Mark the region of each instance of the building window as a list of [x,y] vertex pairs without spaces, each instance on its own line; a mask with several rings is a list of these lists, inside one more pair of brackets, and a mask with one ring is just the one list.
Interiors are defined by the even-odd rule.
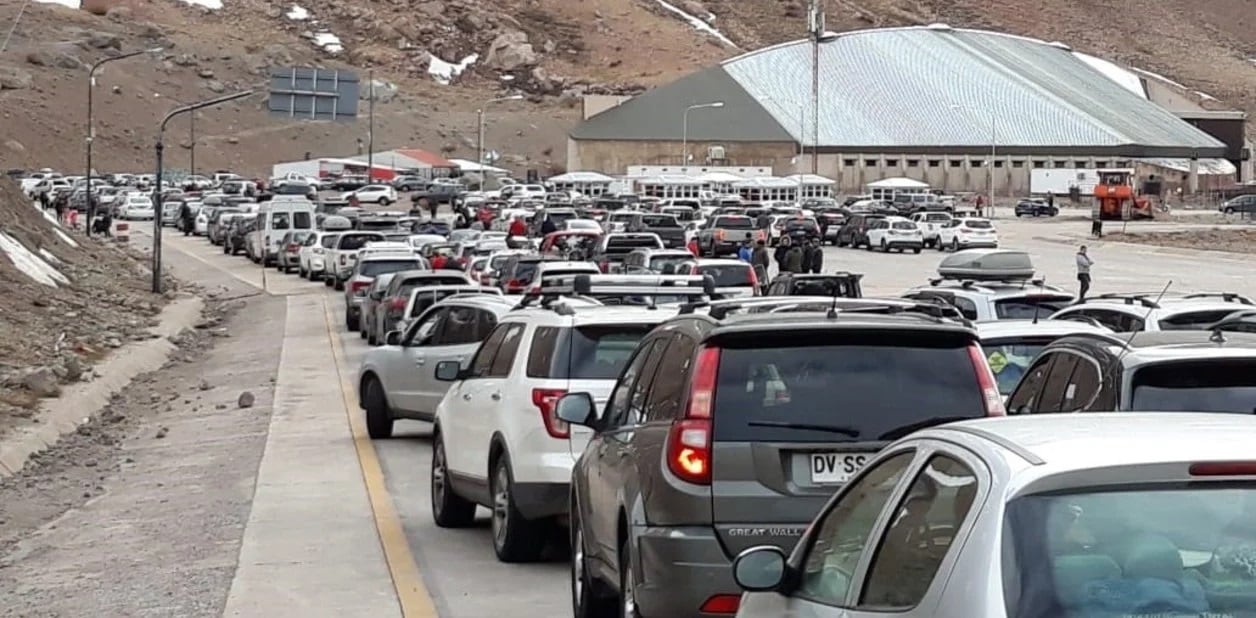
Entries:
[[929,161],[928,159],[928,167],[933,168],[941,167],[940,166],[942,161],[934,159],[930,159]]
[[1058,160],[1054,162],[1054,167],[1058,169],[1067,168],[1069,162],[1067,161]]
[[951,169],[952,168],[958,168],[962,166],[963,161],[961,160],[951,160],[949,161]]
[[877,165],[877,160],[873,159],[865,159],[864,163],[866,167],[876,167]]
[[1128,161],[1117,161],[1115,164],[1117,168],[1126,168],[1130,167],[1130,162]]
[[974,168],[978,168],[985,167],[988,162],[984,159],[975,159],[970,161],[970,166]]
[[907,167],[914,168],[919,166],[919,160],[913,159],[907,159],[906,162]]
[[1002,160],[995,160],[994,163],[994,167],[997,168],[1003,168],[1004,166],[1004,161]]
[[886,162],[886,166],[889,167],[898,167],[899,163],[900,162],[896,159],[887,159]]
[[847,159],[843,159],[843,167],[853,167],[857,165],[857,159],[849,158],[845,158]]
[[1104,169],[1108,168],[1109,161],[1095,161],[1095,169]]
[[1012,162],[1012,167],[1015,168],[1020,169],[1018,168],[1023,168],[1025,162],[1021,160],[1015,160],[1013,161]]
[[1040,160],[1037,160],[1033,161],[1033,167],[1036,168],[1044,168],[1045,166],[1045,161]]

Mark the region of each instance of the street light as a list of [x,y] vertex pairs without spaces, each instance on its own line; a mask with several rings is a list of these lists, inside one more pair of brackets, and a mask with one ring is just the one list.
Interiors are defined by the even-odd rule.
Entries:
[[86,138],[86,204],[87,208],[86,231],[89,237],[92,233],[92,223],[95,207],[93,200],[93,189],[92,185],[93,173],[93,155],[94,125],[93,96],[96,72],[108,63],[138,56],[146,53],[155,54],[165,51],[163,46],[149,49],[139,50],[101,59],[90,67],[88,79],[87,103]]
[[718,101],[707,103],[690,105],[685,110],[682,116],[682,168],[687,167],[689,156],[687,148],[688,115],[690,111],[697,109],[718,109],[724,106],[724,101]]
[[481,108],[477,109],[478,121],[477,154],[477,158],[476,163],[481,167],[478,171],[481,179],[481,186],[482,188],[486,175],[484,165],[483,151],[485,132],[485,121],[484,108],[491,104],[501,102],[519,100],[523,99],[523,95],[518,94],[509,96],[490,99],[486,101],[482,104]]
[[956,104],[949,105],[952,110],[965,109],[975,112],[983,112],[989,114],[991,126],[990,153],[989,161],[987,163],[988,187],[988,195],[987,195],[990,215],[994,214],[994,165],[996,156],[997,144],[996,122],[997,117],[992,110],[988,109]]
[[[188,175],[193,177],[196,173],[195,161],[195,149],[197,142],[195,118],[197,113],[193,112],[189,116],[189,131],[190,149],[189,170]],[[186,105],[187,103],[173,97],[167,96],[165,97],[180,105]],[[161,96],[159,93],[154,96]]]

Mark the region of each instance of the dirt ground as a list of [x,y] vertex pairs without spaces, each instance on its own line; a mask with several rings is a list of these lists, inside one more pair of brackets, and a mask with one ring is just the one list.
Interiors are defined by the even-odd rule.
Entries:
[[1179,248],[1219,251],[1238,253],[1256,253],[1256,229],[1245,227],[1219,228],[1156,232],[1105,233],[1104,241],[1132,243]]

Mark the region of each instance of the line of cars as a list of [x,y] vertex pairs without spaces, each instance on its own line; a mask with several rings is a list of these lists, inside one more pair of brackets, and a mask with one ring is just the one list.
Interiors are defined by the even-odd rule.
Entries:
[[[711,275],[564,275],[519,296],[456,292],[434,303],[365,356],[358,375],[359,399],[373,438],[387,438],[397,417],[434,422],[430,491],[434,518],[440,527],[470,526],[479,506],[489,509],[494,552],[503,562],[537,561],[548,544],[568,549],[573,612],[577,616],[739,616],[1004,615],[1068,616],[1252,610],[1256,589],[1228,581],[1240,559],[1210,546],[1228,523],[1256,513],[1250,486],[1256,467],[1233,431],[1250,432],[1256,396],[1256,335],[1246,334],[1256,316],[1251,300],[1236,294],[1112,295],[1077,303],[1071,294],[1035,279],[1027,255],[1014,251],[966,250],[944,258],[937,277],[894,300],[809,294],[721,299]],[[1116,415],[1038,416],[1042,413],[1183,410],[1239,413],[1241,417]]]

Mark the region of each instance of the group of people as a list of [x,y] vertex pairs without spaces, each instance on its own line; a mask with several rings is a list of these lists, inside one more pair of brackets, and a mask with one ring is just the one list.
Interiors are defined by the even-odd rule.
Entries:
[[820,273],[823,266],[823,251],[819,242],[815,237],[800,241],[795,241],[788,235],[782,236],[773,253],[769,255],[765,240],[754,241],[749,233],[738,251],[738,258],[766,274],[769,270],[771,261],[775,261],[779,272],[803,274],[810,273]]

